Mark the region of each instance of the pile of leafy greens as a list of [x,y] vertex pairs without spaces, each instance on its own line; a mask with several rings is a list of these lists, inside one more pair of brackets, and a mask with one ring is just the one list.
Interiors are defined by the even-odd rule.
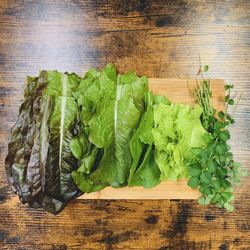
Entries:
[[[142,186],[146,188],[152,188],[164,180],[177,180],[181,178],[189,179],[188,184],[194,188],[198,187],[202,195],[199,201],[203,204],[213,203],[232,211],[230,203],[232,199],[231,175],[228,168],[234,169],[233,174],[238,177],[238,164],[234,163],[227,141],[230,133],[224,129],[228,122],[228,114],[220,112],[224,125],[217,126],[219,121],[213,109],[209,106],[210,90],[206,89],[209,94],[205,96],[198,96],[205,83],[200,86],[196,93],[197,104],[193,106],[181,104],[172,104],[166,97],[150,93],[147,77],[139,77],[133,72],[118,74],[113,65],[109,64],[100,72],[93,69],[89,70],[82,79],[75,74],[61,73],[54,71],[41,71],[38,77],[28,77],[24,93],[24,99],[21,105],[18,119],[12,130],[6,160],[6,170],[9,182],[23,203],[28,203],[33,207],[40,206],[52,213],[57,214],[63,209],[67,202],[81,194],[93,192],[109,186],[116,188],[126,186]],[[212,112],[208,113],[208,106]]]

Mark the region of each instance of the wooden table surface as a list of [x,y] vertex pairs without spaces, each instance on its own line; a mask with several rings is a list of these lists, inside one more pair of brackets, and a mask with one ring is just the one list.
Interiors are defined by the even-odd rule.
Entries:
[[197,1],[183,0],[179,1],[163,0],[118,1],[106,0],[0,0],[0,249],[146,249],[250,249],[250,186],[249,177],[244,178],[242,185],[236,190],[235,212],[228,213],[213,206],[202,207],[193,200],[150,200],[146,201],[78,200],[72,201],[60,215],[54,216],[39,209],[35,210],[20,204],[9,188],[5,177],[4,160],[6,154],[8,133],[16,119],[26,75],[36,75],[40,69],[53,69],[72,71],[82,74],[91,67],[102,68],[106,63],[113,62],[121,72],[132,69],[143,75],[151,77],[191,77],[197,72],[200,57],[202,63],[210,65],[211,77],[224,79],[228,82],[235,84],[234,95],[243,90],[243,97],[235,115],[236,123],[231,129],[232,136],[231,143],[235,158],[241,162],[246,169],[250,169],[250,81],[250,4],[249,0],[215,1]]

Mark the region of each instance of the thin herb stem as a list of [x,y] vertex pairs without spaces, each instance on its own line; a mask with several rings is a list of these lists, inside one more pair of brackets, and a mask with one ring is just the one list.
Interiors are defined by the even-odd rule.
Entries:
[[238,98],[233,111],[232,114],[233,116],[234,114],[241,99],[243,95],[243,90]]

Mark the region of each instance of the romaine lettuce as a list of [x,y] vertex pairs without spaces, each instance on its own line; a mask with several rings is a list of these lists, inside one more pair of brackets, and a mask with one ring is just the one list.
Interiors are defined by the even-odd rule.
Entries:
[[[99,155],[98,162],[95,162],[95,167],[92,167],[89,173],[85,172],[85,167],[81,164],[80,168],[72,173],[74,179],[80,189],[85,192],[89,192],[98,188],[94,186],[103,187],[109,185],[117,187],[126,185],[132,161],[132,157],[129,145],[135,129],[139,126],[141,115],[144,111],[144,97],[146,92],[148,92],[148,83],[146,77],[137,77],[135,73],[129,72],[123,75],[118,75],[113,65],[107,65],[102,72],[97,72],[92,70],[87,73],[80,85],[75,96],[80,109],[80,115],[83,127],[87,132],[88,140],[97,150],[102,152]],[[85,185],[81,185],[81,174],[82,176],[82,182],[88,181],[92,188],[88,185],[86,190]],[[89,152],[82,156],[84,158],[88,156]]]

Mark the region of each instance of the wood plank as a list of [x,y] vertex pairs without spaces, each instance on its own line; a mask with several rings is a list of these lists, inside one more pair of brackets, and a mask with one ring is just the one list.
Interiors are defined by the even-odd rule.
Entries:
[[[200,196],[198,190],[191,189],[187,184],[187,180],[181,180],[177,182],[173,181],[165,181],[161,183],[157,186],[150,189],[146,189],[142,187],[132,187],[116,188],[108,187],[102,190],[88,194],[85,194],[79,197],[79,199],[196,199]],[[196,79],[182,79],[154,78],[150,78],[149,83],[150,89],[155,93],[164,95],[168,97],[172,102],[177,103],[194,104],[194,99],[191,94],[197,85]],[[217,79],[211,79],[212,98],[212,102],[215,108],[219,110],[224,110],[224,81]]]
[[[197,86],[197,79],[169,78],[149,78],[149,84],[150,88],[154,93],[161,94],[166,96],[174,103],[194,104],[194,99],[191,94]],[[213,93],[212,98],[212,103],[214,107],[218,110],[224,110],[224,80],[220,79],[211,79],[210,83],[212,92]]]
[[187,184],[186,180],[180,180],[178,181],[165,181],[161,183],[155,187],[150,189],[146,189],[142,187],[130,187],[116,188],[108,187],[100,191],[95,192],[83,195],[78,198],[80,199],[130,199],[134,200],[139,199],[153,199],[157,200],[164,199],[197,199],[200,195],[198,190],[191,189]]

